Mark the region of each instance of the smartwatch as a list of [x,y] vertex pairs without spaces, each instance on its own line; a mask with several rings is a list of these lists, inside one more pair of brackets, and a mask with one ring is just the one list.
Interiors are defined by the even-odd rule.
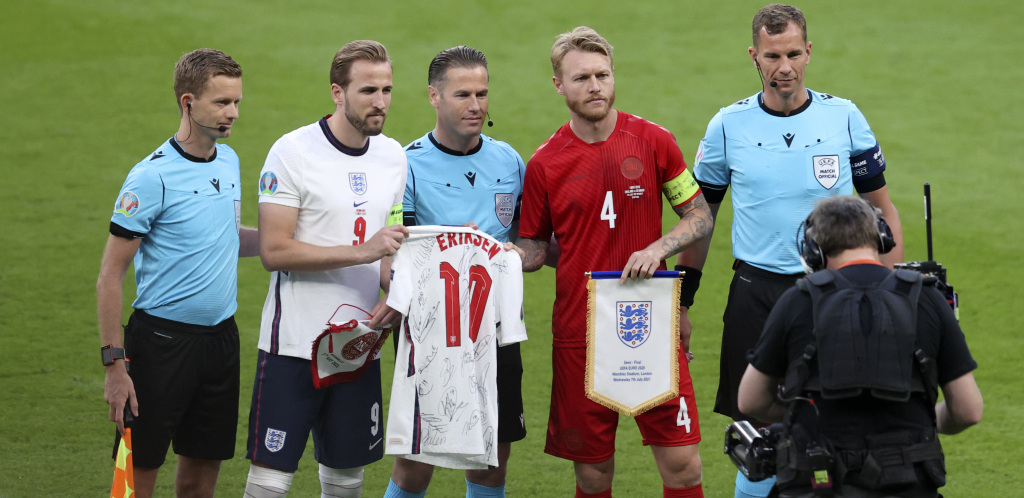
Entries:
[[107,345],[101,348],[101,358],[104,366],[108,366],[113,365],[116,360],[126,360],[125,350],[122,348],[118,348]]

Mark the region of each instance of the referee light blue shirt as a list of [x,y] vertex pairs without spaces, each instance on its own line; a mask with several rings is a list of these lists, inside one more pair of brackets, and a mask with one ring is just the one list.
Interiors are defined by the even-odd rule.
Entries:
[[214,156],[207,160],[186,154],[173,137],[132,168],[115,202],[110,227],[111,234],[126,238],[142,238],[140,247],[134,259],[137,294],[133,307],[158,317],[196,325],[213,326],[232,316],[236,311],[241,189],[239,159],[228,145],[217,144]]
[[765,107],[760,93],[721,109],[710,122],[695,156],[694,174],[709,203],[720,203],[731,184],[733,209],[732,240],[734,257],[757,267],[780,274],[803,273],[795,243],[798,229],[820,199],[834,196],[870,192],[885,186],[885,161],[875,137],[862,113],[850,100],[808,90],[808,101],[787,116]]
[[468,222],[475,222],[483,232],[502,242],[509,242],[509,232],[513,221],[519,218],[525,166],[519,154],[509,145],[481,134],[477,147],[464,154],[450,149],[437,142],[430,132],[411,143],[405,149],[408,161],[408,177],[403,203],[406,225],[461,225]]

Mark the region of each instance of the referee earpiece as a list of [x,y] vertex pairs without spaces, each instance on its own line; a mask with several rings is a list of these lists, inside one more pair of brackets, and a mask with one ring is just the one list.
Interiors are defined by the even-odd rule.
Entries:
[[489,112],[484,113],[487,115],[488,121],[487,123],[488,127],[493,127],[493,122],[490,117],[489,114]]
[[[757,72],[758,72],[760,80],[763,82],[767,82],[760,67],[759,63],[755,56],[754,60]],[[773,88],[777,87],[777,83],[773,81],[767,81],[768,85]]]
[[[190,120],[198,126],[209,129],[216,130],[220,132],[225,132],[228,128],[222,125],[215,127],[203,125],[197,122],[191,115],[191,102],[187,102],[186,105],[188,112]],[[190,131],[189,138],[191,134],[191,129]]]

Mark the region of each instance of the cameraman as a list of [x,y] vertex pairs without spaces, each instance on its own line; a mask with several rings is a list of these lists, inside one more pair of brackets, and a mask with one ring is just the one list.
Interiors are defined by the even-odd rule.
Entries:
[[[916,272],[887,270],[879,261],[879,255],[894,245],[877,213],[866,201],[849,195],[822,200],[808,217],[800,256],[811,274],[782,296],[771,312],[740,385],[738,402],[740,411],[765,422],[783,422],[786,429],[777,448],[778,489],[782,498],[833,496],[848,498],[937,497],[937,488],[945,484],[945,462],[935,432],[954,435],[981,421],[984,402],[971,372],[977,367],[950,307],[939,293]],[[936,403],[937,386],[941,386],[945,401]],[[811,486],[816,476],[817,493]]]

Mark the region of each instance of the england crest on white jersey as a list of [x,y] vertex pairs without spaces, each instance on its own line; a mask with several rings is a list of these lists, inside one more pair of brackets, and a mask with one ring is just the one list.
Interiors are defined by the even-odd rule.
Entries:
[[349,181],[351,190],[358,195],[363,195],[367,190],[367,175],[364,173],[358,172],[349,173]]

